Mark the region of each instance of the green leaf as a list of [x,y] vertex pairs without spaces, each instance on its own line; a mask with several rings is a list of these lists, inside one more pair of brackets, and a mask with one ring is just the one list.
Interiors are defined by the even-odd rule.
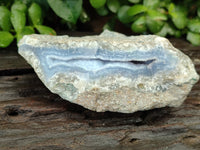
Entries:
[[182,36],[182,32],[178,30],[177,29],[174,36],[177,38],[180,38]]
[[5,6],[0,6],[0,28],[5,31],[9,31],[10,30],[12,25],[11,26],[10,17],[11,13],[10,12]]
[[132,23],[131,28],[133,32],[138,33],[143,33],[147,30],[146,25],[146,20],[145,16],[141,16],[141,17],[136,20],[136,21]]
[[12,42],[14,38],[14,36],[10,33],[6,31],[0,31],[0,47],[3,48],[4,48],[10,45]]
[[42,14],[46,16],[47,15],[48,16],[49,9],[49,5],[47,1],[48,0],[19,0],[22,1],[26,6],[30,6],[33,2],[38,4],[42,9],[42,12],[45,14]]
[[164,25],[163,28],[158,32],[155,34],[163,37],[165,37],[167,34],[167,29]]
[[190,20],[187,27],[188,27],[190,31],[197,33],[200,33],[200,19],[194,19]]
[[25,13],[27,9],[26,5],[19,1],[16,1],[11,7],[11,12],[13,12],[17,10],[18,11],[24,12]]
[[175,9],[175,4],[174,3],[170,3],[168,7],[168,10],[169,14],[173,13]]
[[148,10],[148,15],[151,19],[156,20],[167,20],[167,16],[165,14],[161,13],[158,11],[152,10]]
[[175,27],[167,23],[166,22],[164,27],[166,28],[168,34],[172,36],[175,35],[176,37],[177,32],[175,28],[173,28]]
[[116,17],[114,17],[108,21],[103,27],[103,30],[107,30],[105,29],[110,30],[114,30],[116,23]]
[[187,8],[181,5],[175,5],[174,3],[170,3],[168,7],[169,14],[171,14],[175,12],[181,12],[185,15],[187,16],[188,12]]
[[11,21],[14,28],[16,32],[21,32],[23,29],[26,23],[26,17],[24,12],[16,10],[15,10],[11,12]]
[[106,1],[107,0],[89,0],[91,5],[93,6],[91,7],[97,8],[95,9],[103,7],[105,5]]
[[147,10],[147,8],[145,6],[138,4],[136,5],[135,5],[131,7],[130,8],[128,11],[128,15],[131,16],[133,16],[140,13],[148,11]]
[[141,1],[139,0],[128,0],[129,2],[134,3],[139,3]]
[[171,0],[163,0],[159,2],[159,7],[161,8],[162,7],[167,8],[171,2]]
[[185,8],[180,6],[176,6],[175,4],[171,3],[168,8],[169,15],[171,16],[172,20],[172,21],[174,24],[178,29],[182,29],[186,27],[185,26],[187,25],[187,19],[186,15],[187,17],[187,12]]
[[199,46],[200,44],[200,34],[196,33],[188,32],[187,35],[187,40],[189,41],[194,45]]
[[35,33],[34,29],[32,28],[34,27],[29,26],[25,26],[21,32],[19,33],[17,33],[16,38],[17,36],[17,41],[18,43],[20,39],[25,35],[29,35]]
[[51,28],[47,26],[41,25],[37,25],[35,26],[39,33],[42,34],[52,35],[56,35],[55,29],[54,31],[52,28]]
[[146,23],[148,27],[148,28],[152,33],[156,33],[160,31],[164,24],[164,22],[159,20],[155,20],[148,16],[147,15]]
[[131,15],[130,17],[128,14],[128,10],[130,9],[130,6],[125,5],[121,7],[120,8],[118,11],[117,15],[119,20],[123,23],[128,23],[132,22],[133,19]]
[[41,7],[37,4],[35,3],[31,3],[33,4],[29,7],[28,12],[28,14],[30,18],[31,22],[32,20],[33,25],[41,25],[42,23],[42,11]]
[[163,37],[167,36],[167,34],[171,35],[175,35],[176,31],[174,28],[167,23],[165,23],[161,30],[157,33],[156,34],[156,35],[163,36]]
[[47,0],[50,6],[56,14],[57,15],[67,21],[72,22],[70,23],[76,24],[77,21],[81,13],[82,9],[82,0]]
[[83,7],[81,14],[80,13],[80,18],[79,18],[82,23],[85,23],[89,21],[90,19],[89,15],[87,13]]
[[182,29],[185,28],[186,24],[187,26],[187,18],[184,13],[180,12],[175,12],[171,14],[172,18],[172,20],[174,24],[178,29]]
[[199,18],[200,16],[200,6],[197,10],[197,14]]
[[146,22],[148,27],[148,28],[152,33],[156,33],[159,32],[164,25],[164,22],[163,21],[167,20],[167,16],[161,13],[154,10],[148,10],[147,15],[148,13]]
[[108,0],[107,3],[107,5],[110,11],[114,13],[116,13],[120,7],[120,3],[119,0]]
[[98,15],[102,16],[106,16],[109,12],[107,8],[103,6],[103,7],[96,9],[96,10],[98,14]]
[[158,6],[160,2],[160,0],[143,0],[143,5],[149,8],[154,8],[158,7]]

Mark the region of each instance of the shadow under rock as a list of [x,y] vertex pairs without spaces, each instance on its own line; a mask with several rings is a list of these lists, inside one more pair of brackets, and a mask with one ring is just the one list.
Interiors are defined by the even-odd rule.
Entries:
[[[160,124],[167,120],[173,115],[171,114],[170,113],[171,109],[169,107],[159,108],[154,109],[145,111],[140,111],[133,113],[128,113],[108,112],[110,111],[104,112],[97,112],[89,110],[81,106],[67,101],[57,97],[56,101],[63,104],[66,109],[67,113],[70,113],[72,118],[77,120],[75,121],[87,121],[89,125],[93,127],[110,126],[130,125],[140,126],[143,125],[151,125]],[[80,120],[75,118],[83,118]],[[74,114],[76,114],[76,117],[73,117]],[[83,117],[77,117],[77,115],[81,116]]]

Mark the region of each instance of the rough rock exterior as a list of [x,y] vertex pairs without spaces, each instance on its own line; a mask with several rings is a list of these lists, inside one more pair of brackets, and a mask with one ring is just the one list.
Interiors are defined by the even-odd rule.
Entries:
[[50,91],[59,95],[64,99],[83,106],[91,110],[100,112],[111,111],[129,113],[141,110],[145,110],[169,106],[175,107],[180,106],[187,96],[194,84],[198,81],[199,77],[194,68],[192,61],[184,54],[177,49],[173,47],[167,39],[155,35],[127,36],[115,32],[105,31],[100,35],[96,36],[75,37],[61,36],[35,35],[24,36],[19,43],[19,53],[31,64],[38,76]]

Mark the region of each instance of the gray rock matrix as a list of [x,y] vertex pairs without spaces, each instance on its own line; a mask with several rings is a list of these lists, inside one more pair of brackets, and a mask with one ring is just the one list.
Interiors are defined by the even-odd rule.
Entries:
[[176,107],[180,106],[186,98],[192,87],[199,79],[199,77],[190,58],[177,49],[173,47],[171,43],[165,38],[154,35],[128,36],[118,33],[105,30],[102,34],[95,36],[76,37],[62,36],[36,35],[36,34],[24,36],[18,45],[19,49],[18,51],[34,69],[38,76],[50,91],[59,95],[64,99],[77,104],[94,111],[101,112],[110,111],[128,113],[156,108],[166,107],[164,106]]

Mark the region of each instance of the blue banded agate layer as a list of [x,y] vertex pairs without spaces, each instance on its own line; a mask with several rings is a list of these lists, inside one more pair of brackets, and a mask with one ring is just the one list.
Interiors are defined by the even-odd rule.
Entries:
[[40,61],[41,66],[44,73],[47,79],[51,78],[54,74],[59,73],[81,73],[83,78],[85,73],[85,78],[94,79],[101,77],[103,77],[114,74],[118,74],[133,78],[140,76],[152,76],[158,72],[173,70],[177,62],[176,58],[175,58],[161,47],[157,47],[151,50],[147,51],[136,50],[131,52],[117,51],[112,51],[101,49],[80,48],[58,49],[55,47],[48,48],[42,47],[43,48],[37,47],[32,47],[25,44],[20,47],[20,50],[30,50],[37,56]]

